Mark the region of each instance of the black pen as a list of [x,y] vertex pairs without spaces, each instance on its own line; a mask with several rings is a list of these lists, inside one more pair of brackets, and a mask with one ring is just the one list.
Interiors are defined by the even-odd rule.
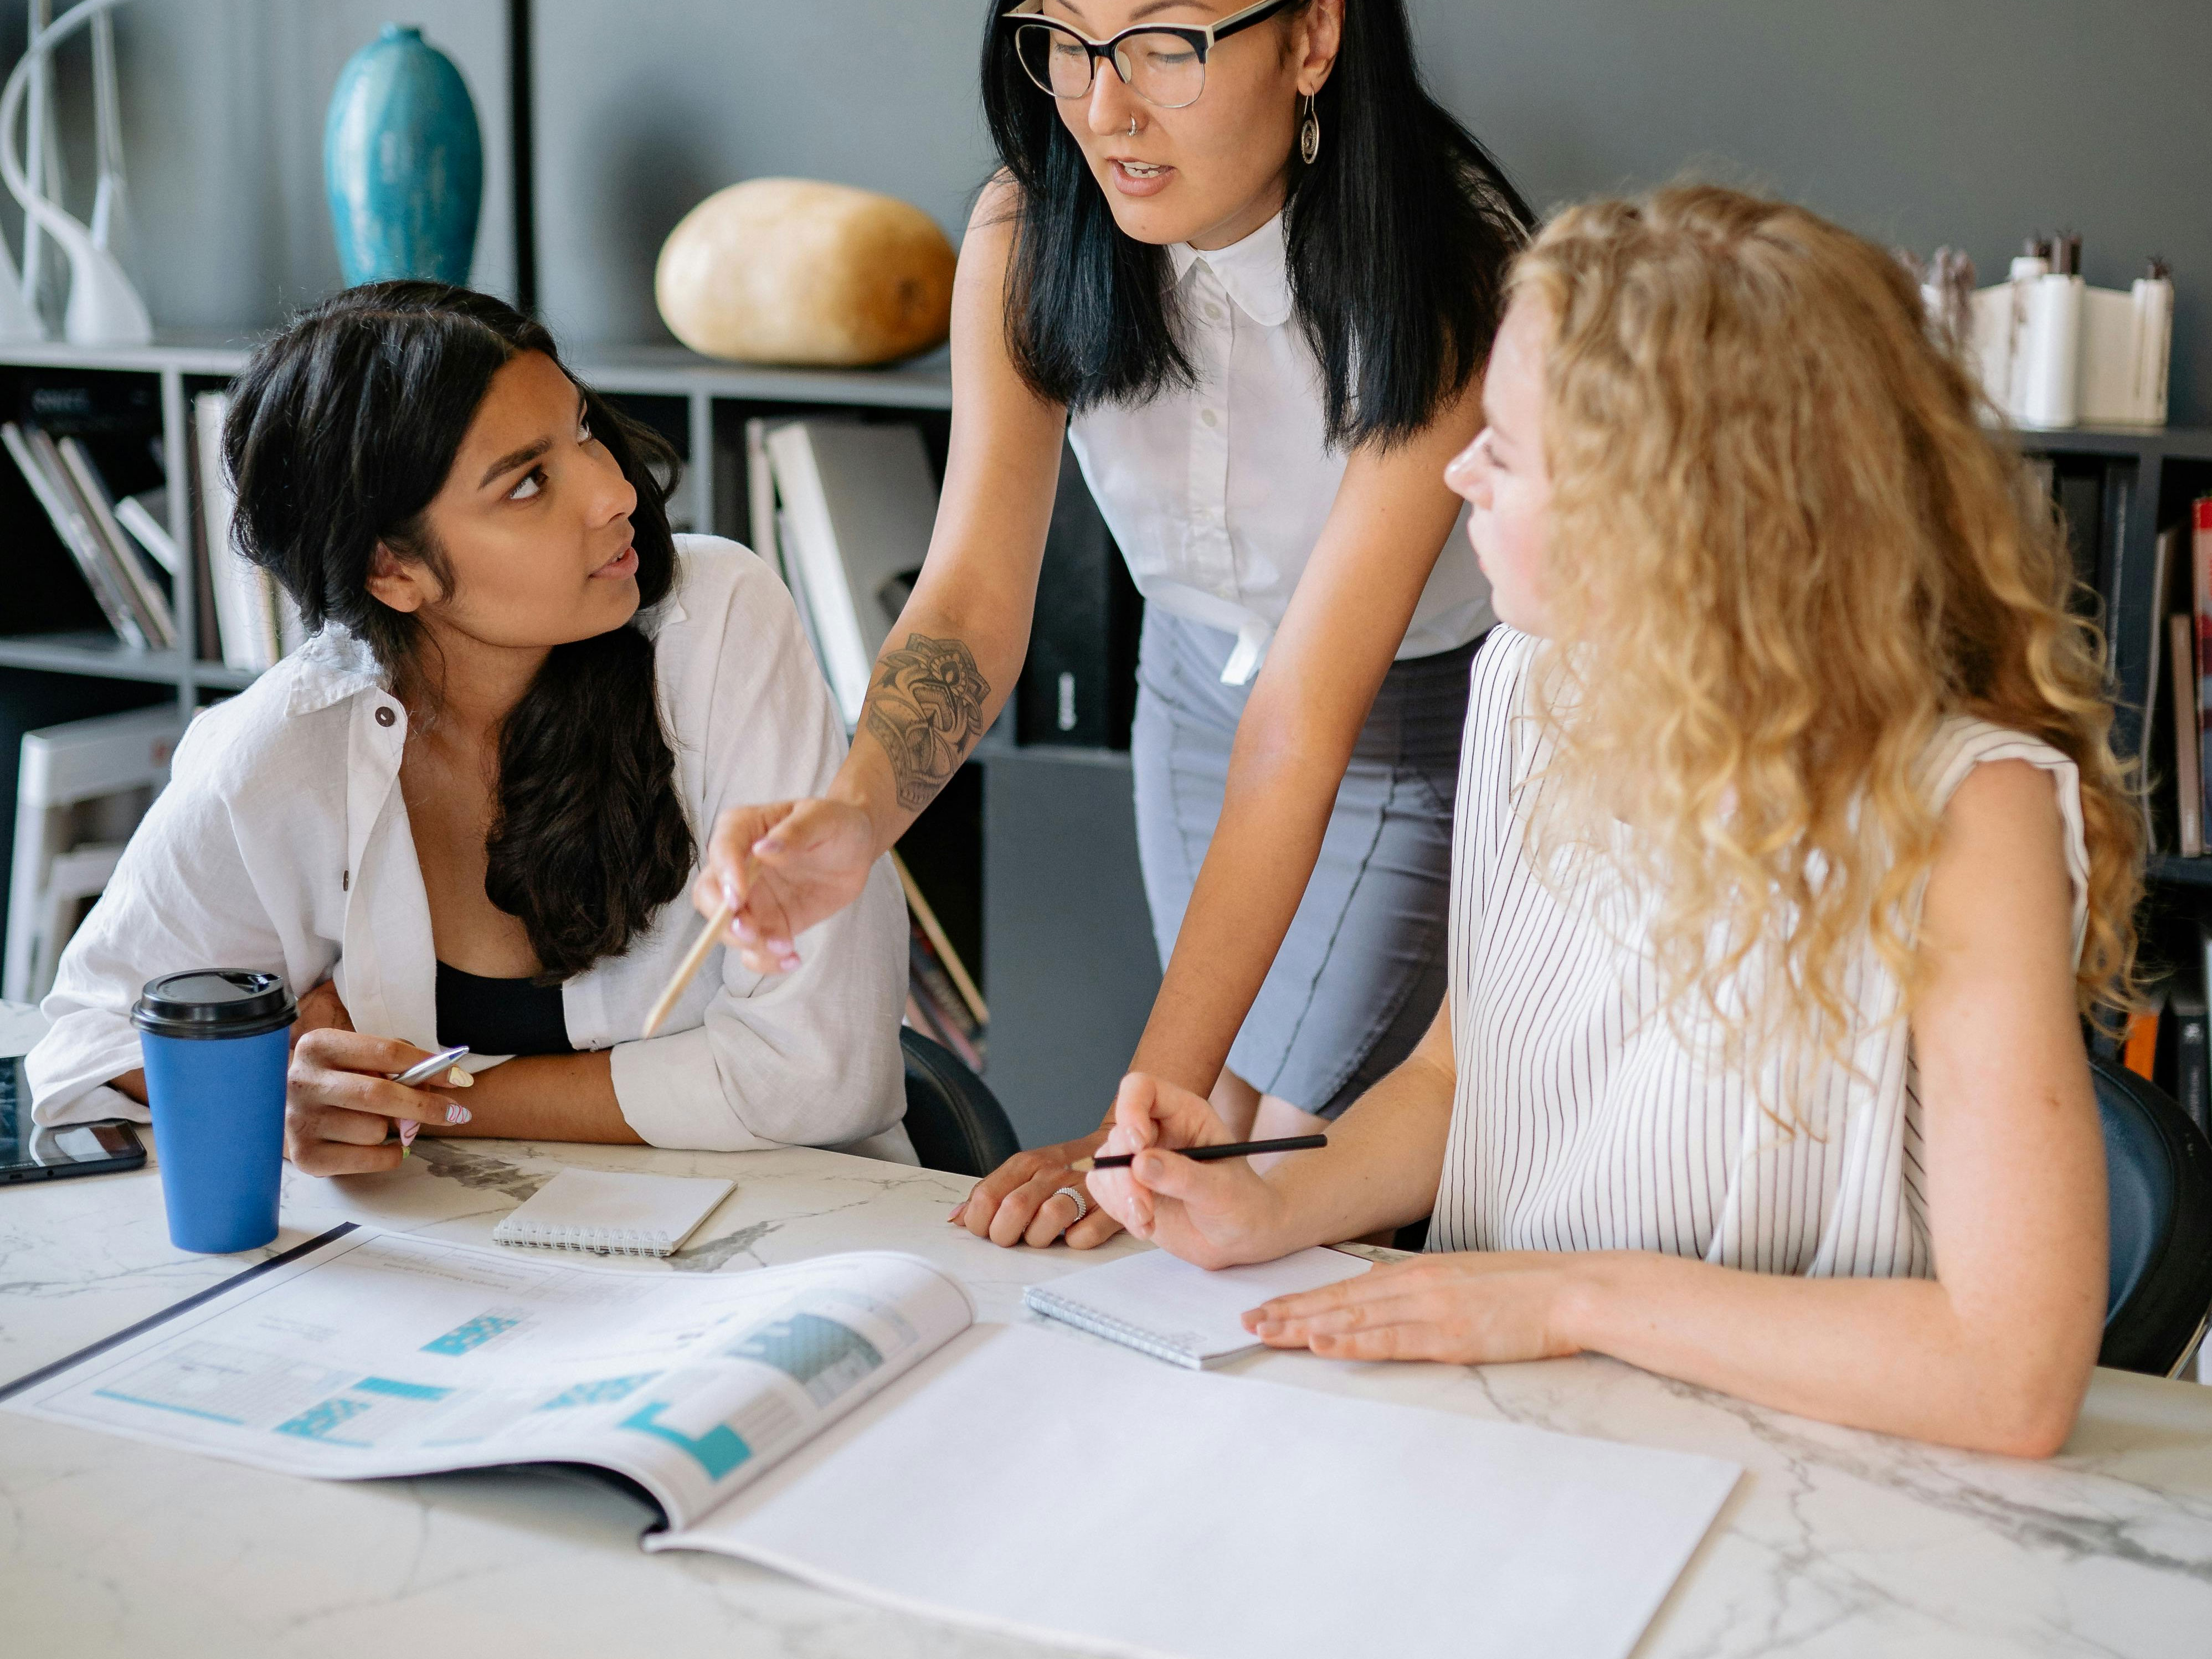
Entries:
[[[1174,1152],[1194,1161],[1212,1161],[1250,1155],[1318,1148],[1327,1146],[1326,1134],[1316,1133],[1292,1137],[1216,1145],[1156,1149]],[[1069,1166],[1073,1171],[1086,1172],[1094,1170],[1128,1167],[1135,1155],[1125,1153],[1079,1159]]]

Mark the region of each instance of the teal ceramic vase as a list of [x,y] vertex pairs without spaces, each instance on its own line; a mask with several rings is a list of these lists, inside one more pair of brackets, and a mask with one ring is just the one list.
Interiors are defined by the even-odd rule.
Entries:
[[325,179],[337,252],[347,285],[408,277],[466,283],[482,205],[483,147],[477,114],[466,85],[452,59],[424,40],[418,27],[386,24],[379,37],[349,59],[339,76],[326,121],[324,148]]

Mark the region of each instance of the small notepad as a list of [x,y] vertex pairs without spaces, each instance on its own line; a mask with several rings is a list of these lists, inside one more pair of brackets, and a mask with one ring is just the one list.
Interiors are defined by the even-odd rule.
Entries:
[[1202,1269],[1158,1249],[1027,1288],[1024,1302],[1032,1310],[1192,1370],[1209,1367],[1262,1346],[1240,1322],[1243,1313],[1277,1297],[1317,1288],[1357,1276],[1371,1265],[1363,1259],[1326,1248],[1313,1248],[1268,1262],[1216,1270]]
[[601,1254],[665,1256],[674,1252],[734,1188],[732,1180],[603,1171],[571,1168],[563,1170],[494,1228],[493,1240],[501,1244],[581,1250]]

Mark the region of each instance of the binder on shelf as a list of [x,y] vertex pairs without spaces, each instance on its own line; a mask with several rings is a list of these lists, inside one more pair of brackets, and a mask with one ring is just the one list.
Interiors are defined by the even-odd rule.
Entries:
[[147,639],[161,649],[173,648],[179,638],[167,599],[149,573],[136,546],[117,520],[112,496],[89,453],[77,437],[64,436],[56,444],[59,457],[105,550],[108,562]]
[[2173,1025],[2171,1092],[2199,1128],[2203,1128],[2212,1110],[2212,1097],[2208,1097],[2208,1090],[2212,1090],[2212,1072],[2208,1071],[2207,1004],[2201,968],[2178,973],[2169,996],[2166,1012]]
[[766,447],[783,516],[778,526],[786,568],[799,568],[829,678],[848,727],[857,725],[878,655],[896,617],[885,600],[896,580],[921,567],[934,525],[938,495],[919,429],[908,423],[864,424],[854,421],[809,419],[777,425],[766,435]]
[[1071,448],[1063,444],[1060,477],[1043,555],[1028,653],[1012,699],[1015,738],[1022,744],[1052,744],[1126,750],[1135,702],[1135,660],[1143,605],[1116,544],[1096,504]]
[[124,590],[122,573],[110,569],[106,553],[85,507],[72,485],[52,439],[37,427],[24,428],[12,422],[0,424],[0,444],[4,444],[91,591],[111,629],[127,646],[145,650],[151,643]]
[[2051,483],[2075,576],[2070,607],[2081,614],[2094,615],[2106,588],[2102,584],[2100,539],[2104,524],[2104,495],[2101,471],[2051,468]]

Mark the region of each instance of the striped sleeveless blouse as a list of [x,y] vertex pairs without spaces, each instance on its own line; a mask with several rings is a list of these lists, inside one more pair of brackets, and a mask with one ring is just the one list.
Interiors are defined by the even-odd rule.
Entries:
[[[1455,1109],[1429,1242],[1430,1249],[1646,1249],[1759,1271],[1807,1276],[1931,1276],[1916,1072],[1899,986],[1867,942],[1847,981],[1861,1018],[1847,1047],[1857,1071],[1826,1059],[1808,1062],[1785,1090],[1775,1062],[1753,1073],[1716,1062],[1710,1015],[1667,1018],[1621,883],[1595,880],[1555,896],[1525,859],[1523,783],[1542,762],[1525,696],[1537,641],[1501,626],[1475,660],[1455,825],[1450,925],[1450,1003],[1458,1076]],[[2077,955],[2086,927],[2087,860],[2075,767],[2051,746],[1984,721],[1955,716],[1943,722],[1925,763],[1926,784],[1939,811],[1975,765],[1995,759],[2024,759],[2051,775],[2063,818]],[[1764,1099],[1806,1127],[1788,1131],[1760,1109]]]

